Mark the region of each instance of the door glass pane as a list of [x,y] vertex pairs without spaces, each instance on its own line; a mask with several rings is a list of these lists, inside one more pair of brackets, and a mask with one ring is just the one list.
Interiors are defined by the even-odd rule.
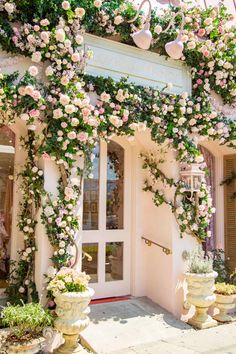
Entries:
[[90,283],[94,283],[98,282],[98,243],[84,243],[82,246],[83,254],[82,267],[82,271],[86,272],[90,277]]
[[8,275],[9,270],[10,248],[10,241],[11,231],[12,217],[13,195],[13,185],[14,163],[15,150],[14,145],[15,136],[13,132],[8,128],[2,125],[0,128],[0,288],[5,286],[5,281]]
[[123,242],[109,242],[111,243],[106,243],[106,267],[105,265],[106,276],[105,278],[108,283],[108,281],[123,280]]
[[107,151],[107,189],[106,212],[106,229],[123,229],[123,212],[124,190],[124,149],[118,144],[112,141],[108,144]]
[[97,144],[93,152],[95,157],[93,161],[92,178],[85,178],[84,181],[83,204],[83,230],[98,230],[98,223],[99,217],[98,219],[99,205],[99,149],[99,144]]

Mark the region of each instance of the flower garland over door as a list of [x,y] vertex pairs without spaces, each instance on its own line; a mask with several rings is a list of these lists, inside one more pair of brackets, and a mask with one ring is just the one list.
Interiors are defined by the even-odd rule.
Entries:
[[[144,15],[140,14],[134,24],[127,23],[136,15],[136,8],[132,2],[120,0],[104,1],[100,0],[42,1],[19,0],[15,2],[0,0],[0,44],[5,51],[30,57],[33,63],[45,62],[47,81],[43,82],[38,79],[38,69],[34,64],[17,83],[17,72],[10,75],[0,74],[0,123],[6,125],[13,124],[17,118],[23,120],[28,128],[28,136],[21,141],[29,156],[20,175],[22,181],[23,199],[19,224],[20,231],[24,234],[24,248],[20,253],[19,261],[15,265],[8,291],[11,300],[20,299],[27,300],[30,295],[36,301],[37,295],[34,280],[34,259],[36,250],[35,237],[36,217],[43,198],[43,218],[48,237],[54,249],[52,260],[54,267],[50,269],[49,279],[63,265],[77,266],[78,252],[76,245],[76,235],[80,226],[76,213],[81,192],[82,178],[89,173],[93,159],[92,152],[98,139],[109,139],[114,135],[124,135],[131,139],[136,132],[150,128],[152,138],[157,144],[168,143],[170,147],[176,150],[176,159],[187,162],[202,162],[202,157],[197,147],[197,137],[202,136],[233,147],[236,146],[236,134],[235,123],[212,108],[209,97],[211,90],[221,95],[225,103],[234,104],[236,95],[235,68],[235,57],[236,31],[227,24],[230,19],[223,7],[204,10],[183,3],[178,7],[171,6],[162,14],[152,11],[151,28],[153,38],[152,49],[165,56],[165,44],[176,38],[177,32],[174,26],[164,32],[174,14],[180,10],[184,13],[185,21],[182,38],[184,45],[184,53],[181,59],[191,68],[193,83],[193,94],[190,98],[186,92],[181,95],[167,94],[163,91],[171,86],[163,88],[162,92],[152,88],[134,85],[125,79],[116,82],[110,78],[86,76],[83,72],[87,61],[93,53],[83,50],[83,35],[85,31],[101,36],[119,35],[123,42],[131,44],[130,35],[134,29],[134,25],[141,28],[145,20]],[[58,185],[58,196],[54,199],[43,190],[43,171],[39,170],[38,161],[39,157],[52,160],[57,164],[61,176]],[[202,185],[203,204],[208,206],[206,213],[186,226],[182,213],[178,214],[182,231],[194,228],[195,236],[203,239],[207,236],[206,227],[212,211],[209,194]],[[97,105],[91,105],[89,98],[89,92],[96,92],[98,96]],[[191,205],[182,203],[183,212],[192,214]],[[181,16],[176,15],[175,24],[179,26]],[[75,246],[76,254],[72,259],[71,246]],[[178,187],[178,194],[182,193]]]

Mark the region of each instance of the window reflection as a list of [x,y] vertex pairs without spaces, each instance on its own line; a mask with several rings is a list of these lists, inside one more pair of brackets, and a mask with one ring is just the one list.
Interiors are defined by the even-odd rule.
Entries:
[[90,283],[94,283],[98,282],[98,243],[84,243],[82,247],[83,251],[82,270],[83,271],[90,276]]
[[109,282],[107,281],[123,280],[123,242],[109,242],[111,243],[106,243],[106,281]]
[[83,207],[83,230],[98,230],[99,202],[99,149],[99,144],[97,144],[93,152],[95,158],[93,161],[93,168],[92,172],[93,178],[84,178],[84,184]]
[[123,229],[123,213],[124,191],[124,149],[118,144],[112,141],[108,144],[107,153],[107,189],[106,220],[106,229]]
[[13,189],[14,160],[15,152],[15,135],[8,127],[2,126],[0,128],[0,287],[4,287],[6,278],[7,278],[9,269],[10,247],[11,226],[12,222]]

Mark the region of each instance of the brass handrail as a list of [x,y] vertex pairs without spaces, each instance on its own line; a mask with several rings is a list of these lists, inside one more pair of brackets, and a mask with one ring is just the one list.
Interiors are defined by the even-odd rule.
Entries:
[[161,248],[164,254],[165,253],[167,255],[171,255],[172,253],[171,249],[170,249],[155,242],[151,240],[144,237],[140,237],[145,241],[145,245],[146,243],[149,247],[150,246],[153,244]]

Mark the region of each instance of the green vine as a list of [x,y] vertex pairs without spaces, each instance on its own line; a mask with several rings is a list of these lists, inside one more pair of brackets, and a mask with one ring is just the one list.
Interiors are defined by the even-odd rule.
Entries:
[[[132,44],[131,34],[135,31],[135,26],[141,28],[146,18],[142,12],[133,26],[127,22],[135,16],[137,9],[132,2],[124,0],[104,1],[100,0],[62,1],[22,0],[10,1],[0,0],[0,45],[3,50],[31,58],[32,65],[20,80],[17,73],[8,75],[0,73],[0,124],[9,125],[21,119],[29,132],[22,141],[28,155],[26,163],[19,177],[22,182],[22,203],[18,226],[24,237],[24,248],[20,251],[19,260],[12,269],[8,291],[12,302],[17,296],[24,300],[36,298],[36,289],[34,279],[34,262],[36,250],[35,231],[39,209],[43,205],[42,219],[49,239],[53,247],[52,266],[47,278],[51,279],[62,266],[77,266],[78,260],[77,233],[80,227],[77,215],[83,177],[90,172],[92,164],[92,152],[99,139],[109,140],[115,135],[122,135],[132,140],[136,133],[149,129],[153,141],[158,145],[164,144],[176,151],[176,159],[182,162],[201,162],[202,158],[197,146],[198,136],[236,148],[236,124],[213,108],[209,97],[212,90],[220,95],[225,103],[229,103],[234,107],[236,94],[235,71],[235,50],[236,30],[227,24],[230,19],[225,7],[202,9],[183,3],[180,7],[169,7],[162,14],[156,10],[152,11],[151,28],[153,37],[152,50],[166,56],[165,44],[177,38],[180,16],[175,17],[175,27],[166,33],[164,31],[173,15],[180,10],[184,12],[185,22],[183,37],[184,51],[181,60],[189,66],[192,77],[192,98],[186,92],[180,95],[170,94],[171,84],[159,90],[130,83],[126,77],[116,82],[112,78],[94,77],[83,73],[92,52],[84,49],[84,31],[100,36],[113,38],[118,36],[123,43]],[[203,241],[208,235],[206,230],[213,212],[210,195],[206,185],[202,183],[198,197],[193,198],[183,192],[181,182],[166,177],[151,158],[146,157],[143,165],[150,173],[152,183],[146,182],[144,189],[153,193],[153,200],[157,206],[167,203],[175,214],[182,234],[188,232]],[[57,197],[50,195],[44,190],[43,179],[37,163],[40,157],[54,162],[60,174]],[[168,201],[155,184],[157,180],[176,190],[174,201]],[[46,81],[39,80],[37,64],[45,62]],[[92,105],[88,96],[92,93],[97,94],[97,103]]]

